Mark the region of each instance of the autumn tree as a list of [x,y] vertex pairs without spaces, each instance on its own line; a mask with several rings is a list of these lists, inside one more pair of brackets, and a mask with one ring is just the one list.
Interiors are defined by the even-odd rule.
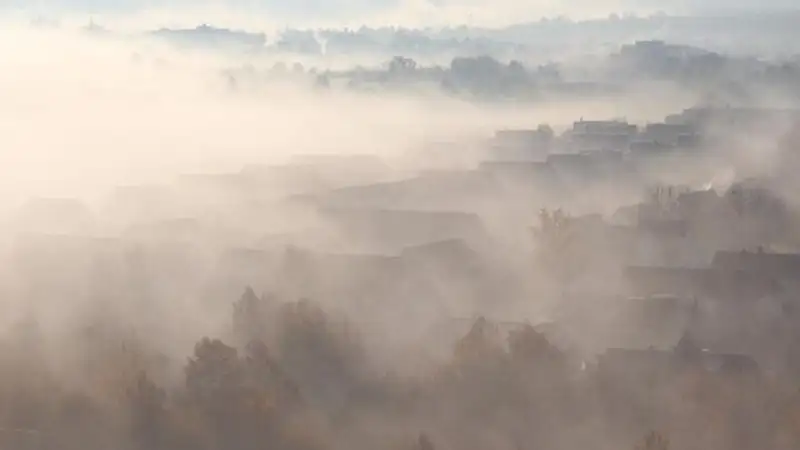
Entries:
[[150,450],[164,448],[165,439],[167,411],[166,406],[166,393],[151,380],[143,370],[139,375],[134,385],[128,388],[126,392],[126,401],[130,416],[131,430],[133,441],[137,444],[138,448]]
[[299,386],[292,380],[274,357],[268,347],[262,341],[252,341],[247,345],[244,360],[245,370],[248,381],[254,388],[264,392],[270,399],[277,406],[285,413],[302,405],[302,396]]
[[666,437],[659,433],[655,432],[650,432],[644,439],[641,443],[636,446],[636,450],[669,450],[670,446],[669,441]]
[[204,338],[195,346],[194,356],[190,358],[185,369],[185,385],[186,393],[184,408],[198,413],[204,423],[202,427],[211,430],[215,439],[217,449],[227,445],[233,448],[240,448],[241,422],[249,412],[244,410],[245,402],[254,400],[245,398],[246,394],[243,389],[244,371],[236,349],[225,344],[221,341]]
[[460,366],[479,365],[486,365],[493,361],[504,357],[504,352],[496,326],[483,317],[480,317],[475,320],[467,334],[457,341],[454,350],[454,362]]
[[562,292],[566,290],[567,286],[578,276],[585,266],[586,262],[581,256],[580,249],[577,240],[577,232],[574,219],[560,209],[553,210],[541,209],[539,213],[539,226],[533,229],[537,245],[537,259],[543,271],[554,278]]
[[253,340],[260,340],[265,341],[269,339],[270,325],[270,317],[273,310],[271,299],[267,296],[258,297],[252,288],[248,286],[238,301],[233,304],[233,328],[236,339],[245,344]]
[[278,322],[279,326],[278,343],[281,365],[302,387],[307,400],[314,401],[320,406],[342,408],[363,380],[362,376],[365,367],[366,357],[359,337],[345,319],[332,318],[314,302],[306,300],[286,304],[280,309]]
[[417,63],[413,59],[405,57],[400,56],[396,56],[390,61],[388,69],[391,74],[406,74],[415,71],[417,68]]
[[455,345],[453,360],[442,371],[436,388],[439,401],[447,404],[454,409],[453,414],[463,415],[465,420],[478,420],[484,418],[497,408],[503,408],[513,401],[514,384],[513,375],[510,369],[508,356],[496,325],[482,317],[475,321],[470,329]]
[[519,329],[510,332],[508,338],[508,344],[510,355],[515,362],[526,364],[532,364],[536,366],[537,370],[546,370],[563,375],[566,368],[566,362],[564,354],[557,348],[551,344],[545,336],[530,325],[526,324]]

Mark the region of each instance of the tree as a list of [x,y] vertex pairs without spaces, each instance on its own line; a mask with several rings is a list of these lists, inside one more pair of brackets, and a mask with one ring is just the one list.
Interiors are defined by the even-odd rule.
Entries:
[[285,63],[279,61],[274,64],[271,69],[271,73],[277,75],[286,75],[288,71],[288,69]]
[[126,394],[127,405],[130,412],[131,430],[134,440],[141,449],[154,449],[163,448],[166,416],[166,392],[152,382],[144,371],[141,371],[135,384],[127,389]]
[[509,350],[513,360],[525,363],[534,363],[539,367],[545,366],[563,371],[565,362],[563,353],[549,342],[546,337],[531,326],[526,324],[520,329],[512,331],[508,337]]
[[479,317],[475,321],[467,334],[460,339],[456,344],[454,353],[456,364],[471,364],[482,365],[487,363],[490,359],[494,359],[498,354],[502,353],[502,349],[498,340],[498,334],[495,326],[483,317]]
[[536,131],[539,136],[541,136],[542,140],[548,143],[552,142],[555,137],[555,133],[552,127],[548,124],[542,124],[538,125]]
[[269,316],[272,311],[271,305],[269,300],[266,296],[259,298],[251,287],[248,286],[238,301],[233,304],[233,326],[234,334],[243,344],[255,339],[266,340],[269,323]]
[[315,79],[315,87],[322,89],[326,89],[330,88],[330,79],[327,73],[321,73],[323,74],[318,74]]
[[459,57],[455,58],[451,61],[450,70],[452,74],[461,79],[480,80],[487,80],[493,76],[497,76],[503,73],[505,68],[502,64],[495,59],[489,56],[480,56],[475,58],[465,57]]
[[277,340],[281,366],[291,378],[302,388],[304,401],[329,413],[345,413],[365,384],[366,355],[359,337],[352,329],[346,320],[329,316],[321,307],[308,299],[283,305],[279,312],[277,322],[279,326]]
[[413,59],[400,56],[396,56],[389,62],[389,72],[393,74],[404,74],[412,72],[417,69],[417,63]]
[[495,94],[501,89],[503,76],[508,68],[493,58],[488,56],[481,56],[474,58],[459,57],[452,59],[450,67],[450,76],[452,81],[455,86],[464,87],[476,94]]
[[550,83],[556,83],[562,81],[561,70],[557,65],[553,64],[547,64],[538,67],[536,74],[537,80]]
[[666,437],[654,431],[648,434],[644,439],[644,441],[636,446],[636,450],[669,450],[669,441]]
[[263,342],[256,340],[249,343],[246,348],[245,368],[249,382],[259,389],[266,391],[268,395],[283,412],[296,408],[302,404],[302,396],[299,388],[273,357],[269,349]]
[[516,60],[511,60],[508,65],[508,70],[511,74],[515,75],[526,76],[527,74],[527,70],[522,63]]
[[419,436],[417,442],[417,446],[416,444],[415,450],[435,450],[435,447],[432,441],[426,433],[422,432]]
[[562,284],[562,288],[569,282],[577,272],[580,262],[575,254],[576,248],[574,240],[575,236],[572,218],[565,214],[560,208],[551,212],[546,209],[541,209],[539,215],[540,226],[534,232],[537,239],[539,262]]
[[240,357],[236,349],[225,344],[221,341],[204,338],[195,347],[194,357],[189,360],[186,369],[186,396],[183,406],[187,412],[199,415],[199,430],[209,430],[216,439],[215,448],[251,450],[263,448],[277,439],[280,431],[281,413],[270,378],[254,370],[268,360],[263,349],[251,350],[250,359]]
[[231,402],[237,390],[242,384],[244,374],[239,359],[237,350],[216,339],[203,338],[194,348],[194,357],[190,358],[185,369],[186,387],[190,399],[195,406],[200,407],[209,412],[217,412],[222,413],[227,410],[226,405]]

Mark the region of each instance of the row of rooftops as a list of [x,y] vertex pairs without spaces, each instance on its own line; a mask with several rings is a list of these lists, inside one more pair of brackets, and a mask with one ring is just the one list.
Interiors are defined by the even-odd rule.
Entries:
[[530,161],[541,160],[551,155],[564,154],[573,155],[590,154],[598,152],[618,152],[632,155],[675,152],[684,149],[696,149],[701,143],[701,137],[690,125],[649,124],[640,129],[635,125],[617,121],[581,121],[574,124],[572,129],[557,137],[541,130],[512,129],[498,130],[490,142],[491,152],[488,159]]
[[662,146],[635,146],[629,151],[611,150],[585,151],[566,153],[551,153],[535,159],[525,160],[521,158],[501,158],[484,160],[479,165],[479,169],[493,173],[508,172],[531,175],[556,170],[575,170],[584,172],[596,169],[601,171],[616,168],[624,171],[626,168],[635,171],[637,164],[648,164],[648,161],[661,161],[661,158],[675,159],[680,160],[686,158],[702,158],[697,153],[684,151],[670,151]]
[[685,109],[680,113],[667,116],[663,122],[649,123],[640,127],[623,119],[605,120],[580,120],[573,123],[571,128],[560,136],[554,136],[550,126],[541,125],[534,129],[504,129],[496,131],[490,145],[494,150],[499,151],[510,148],[520,148],[529,151],[529,158],[537,159],[553,151],[597,150],[662,151],[684,148],[695,148],[701,144],[706,128],[715,124],[733,126],[742,126],[761,123],[800,124],[800,110],[791,109],[716,107],[703,106]]
[[671,370],[679,369],[683,364],[695,364],[710,372],[758,375],[763,372],[756,358],[747,354],[728,351],[720,352],[701,347],[695,339],[695,333],[704,326],[696,324],[698,299],[710,297],[725,301],[735,296],[741,300],[754,300],[781,293],[781,281],[800,281],[800,253],[770,253],[759,249],[755,251],[717,251],[709,265],[701,268],[669,267],[627,267],[625,277],[634,296],[630,300],[647,307],[660,306],[654,310],[663,316],[664,308],[674,311],[685,309],[688,315],[671,326],[672,331],[681,330],[682,336],[676,345],[615,348],[608,348],[598,359],[598,369],[612,379],[629,379],[641,376],[643,370],[651,375],[669,376]]
[[788,108],[766,108],[744,107],[723,107],[703,106],[684,109],[681,113],[667,116],[664,123],[672,125],[688,125],[701,126],[712,123],[744,124],[758,122],[783,121],[796,122],[800,121],[800,110]]
[[[668,123],[664,122],[644,124],[643,128],[623,120],[586,120],[582,119],[573,123],[572,128],[566,132],[570,137],[601,136],[624,136],[633,138],[640,134],[643,138],[655,137],[655,135],[672,134],[677,136],[698,134],[698,130],[690,123]],[[501,144],[546,142],[551,135],[547,128],[540,127],[536,129],[505,129],[497,130],[494,135],[495,143]]]

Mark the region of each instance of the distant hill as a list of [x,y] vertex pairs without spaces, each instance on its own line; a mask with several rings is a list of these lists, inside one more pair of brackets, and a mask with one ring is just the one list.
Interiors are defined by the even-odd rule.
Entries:
[[153,36],[164,39],[176,44],[190,46],[219,47],[217,46],[227,47],[236,46],[256,48],[264,47],[267,42],[265,33],[253,33],[249,32],[232,30],[223,28],[218,28],[205,24],[192,29],[175,29],[163,28],[149,33]]

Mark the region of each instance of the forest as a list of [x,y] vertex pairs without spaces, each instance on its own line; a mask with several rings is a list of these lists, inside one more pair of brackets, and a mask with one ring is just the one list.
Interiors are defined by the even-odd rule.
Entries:
[[800,397],[796,387],[747,371],[715,371],[701,363],[688,338],[682,341],[659,372],[648,376],[613,376],[613,367],[573,360],[531,325],[521,324],[509,328],[478,317],[455,345],[450,359],[430,368],[394,373],[376,364],[364,349],[365,338],[348,319],[325,311],[312,300],[283,301],[268,294],[259,296],[250,287],[232,304],[229,336],[200,338],[185,362],[169,360],[159,349],[146,346],[122,324],[106,320],[88,323],[74,336],[64,337],[60,354],[54,355],[42,345],[35,320],[22,323],[3,341],[0,356],[0,423],[3,448],[101,449],[249,449],[316,450],[341,448],[452,449],[590,449],[625,448],[790,449],[800,441]]

